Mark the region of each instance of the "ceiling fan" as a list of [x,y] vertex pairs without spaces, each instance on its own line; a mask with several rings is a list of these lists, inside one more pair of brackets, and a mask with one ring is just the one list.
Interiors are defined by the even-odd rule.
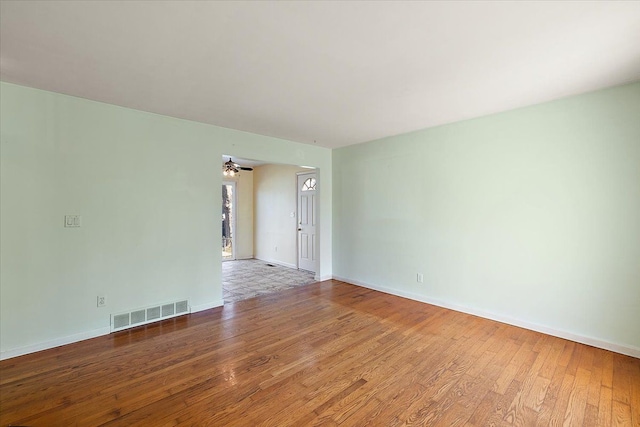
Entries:
[[229,160],[223,164],[223,174],[226,176],[233,176],[238,173],[241,170],[249,171],[253,171],[253,168],[247,167],[243,167],[238,164],[233,162],[231,158],[229,156]]

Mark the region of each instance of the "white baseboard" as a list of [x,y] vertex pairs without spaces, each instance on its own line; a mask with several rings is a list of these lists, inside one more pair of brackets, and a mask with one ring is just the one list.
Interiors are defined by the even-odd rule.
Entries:
[[640,359],[640,348],[632,346],[623,345],[554,328],[494,313],[479,309],[459,305],[427,297],[413,293],[371,284],[351,279],[333,276],[333,279],[397,296],[417,301],[492,320],[553,336],[611,351]]
[[223,300],[216,300],[203,304],[193,305],[189,308],[191,308],[191,313],[194,313],[214,308],[223,306],[224,303]]
[[28,354],[57,347],[100,336],[110,334],[110,327],[105,327],[76,334],[58,338],[26,346],[0,352],[0,360],[3,360]]
[[264,262],[281,266],[289,268],[297,269],[298,267],[294,264],[273,260],[266,259],[260,258],[254,258],[256,259]]
[[328,275],[322,276],[316,275],[314,278],[315,280],[319,282],[329,280],[330,280],[334,277],[332,275]]

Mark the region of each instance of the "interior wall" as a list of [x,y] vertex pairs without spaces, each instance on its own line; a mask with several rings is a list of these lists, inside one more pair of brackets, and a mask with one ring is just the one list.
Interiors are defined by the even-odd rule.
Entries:
[[236,259],[251,259],[254,255],[254,245],[253,241],[254,231],[253,229],[254,225],[254,210],[253,205],[254,201],[253,190],[253,171],[242,171],[233,177],[223,177],[223,181],[232,181],[236,183],[237,202],[236,211],[236,229],[235,233]]
[[254,207],[255,229],[255,258],[293,268],[297,268],[297,225],[296,221],[297,201],[297,189],[296,172],[308,172],[309,170],[297,166],[270,164],[254,167]]
[[[640,82],[517,110],[334,150],[333,268],[335,277],[399,294],[561,334],[604,343],[640,357]],[[417,283],[417,273],[424,274],[424,283]]]
[[[220,160],[223,153],[240,157],[314,166],[327,172],[320,177],[322,186],[320,267],[323,277],[331,276],[331,152],[327,149],[158,115],[2,82],[0,88],[0,186],[0,357],[4,358],[107,333],[111,314],[188,297],[193,312],[222,304],[220,248],[221,185]],[[81,228],[64,228],[64,215],[82,215]],[[107,307],[96,308],[97,295],[107,296]]]

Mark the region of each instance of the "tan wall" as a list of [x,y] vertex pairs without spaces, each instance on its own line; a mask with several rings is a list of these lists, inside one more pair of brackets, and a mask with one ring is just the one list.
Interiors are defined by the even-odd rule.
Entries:
[[296,197],[296,173],[309,170],[297,166],[281,165],[265,165],[254,168],[254,254],[255,258],[296,268],[297,260]]

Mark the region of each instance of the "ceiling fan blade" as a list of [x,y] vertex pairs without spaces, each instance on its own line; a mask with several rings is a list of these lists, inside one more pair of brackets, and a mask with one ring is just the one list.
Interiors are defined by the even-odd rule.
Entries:
[[238,170],[253,171],[253,168],[247,167],[243,167],[233,161],[231,157],[230,156],[228,161],[224,163],[225,167],[229,169],[232,168],[237,170],[234,172],[238,172]]

